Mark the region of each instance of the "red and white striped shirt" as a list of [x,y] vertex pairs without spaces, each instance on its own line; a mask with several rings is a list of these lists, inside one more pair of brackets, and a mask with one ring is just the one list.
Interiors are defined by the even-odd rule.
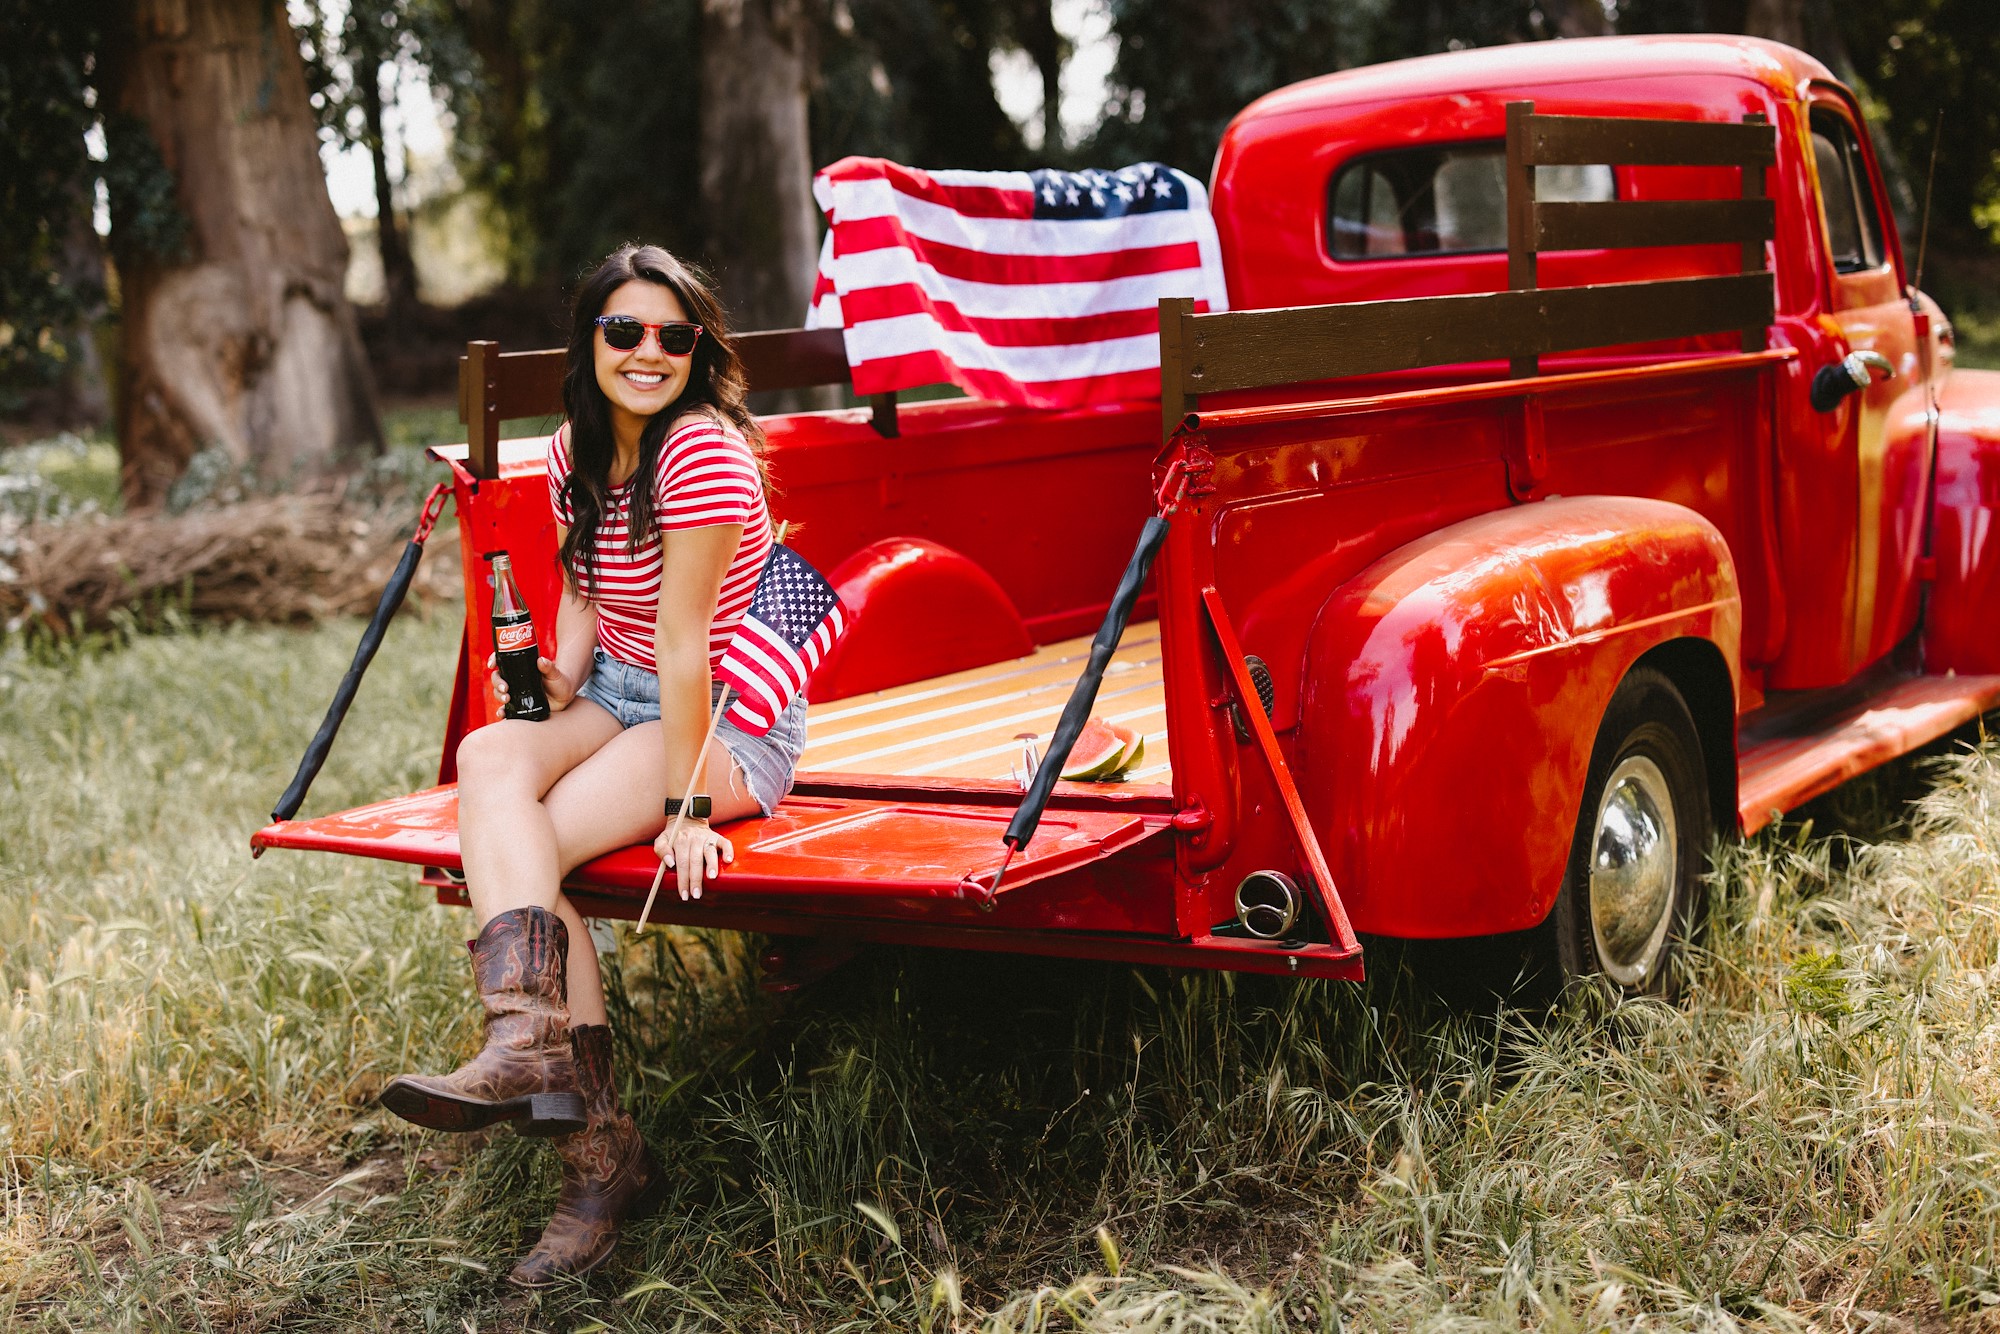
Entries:
[[[740,432],[703,414],[674,430],[664,442],[653,481],[656,519],[660,532],[741,523],[744,532],[723,580],[709,634],[710,669],[714,669],[747,610],[773,541],[771,522],[754,453]],[[654,642],[662,569],[662,548],[658,539],[643,543],[636,557],[627,550],[629,507],[637,477],[611,489],[595,535],[591,589],[598,619],[597,642],[612,658],[655,672]],[[573,523],[567,487],[572,465],[567,422],[551,440],[547,470],[551,506],[559,524]]]

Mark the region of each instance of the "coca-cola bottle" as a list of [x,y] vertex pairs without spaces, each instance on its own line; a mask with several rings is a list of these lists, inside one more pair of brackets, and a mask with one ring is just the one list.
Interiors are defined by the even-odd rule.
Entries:
[[502,715],[533,721],[545,720],[551,715],[538,664],[539,650],[531,615],[514,579],[509,554],[501,551],[491,558],[494,590],[492,613],[497,668],[510,693]]

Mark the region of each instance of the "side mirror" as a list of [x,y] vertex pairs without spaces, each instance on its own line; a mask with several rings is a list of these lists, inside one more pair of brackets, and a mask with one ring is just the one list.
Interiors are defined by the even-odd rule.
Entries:
[[1823,413],[1830,412],[1849,395],[1867,387],[1873,382],[1893,379],[1897,373],[1890,361],[1880,353],[1865,350],[1852,352],[1838,362],[1821,368],[1815,375],[1810,388],[1810,403],[1815,410]]

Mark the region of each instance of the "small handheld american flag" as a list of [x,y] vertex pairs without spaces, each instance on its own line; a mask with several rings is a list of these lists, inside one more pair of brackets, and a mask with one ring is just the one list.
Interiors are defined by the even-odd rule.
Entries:
[[748,608],[715,673],[735,691],[726,715],[745,733],[761,736],[769,730],[847,628],[845,608],[823,576],[793,550],[782,544],[773,544]]

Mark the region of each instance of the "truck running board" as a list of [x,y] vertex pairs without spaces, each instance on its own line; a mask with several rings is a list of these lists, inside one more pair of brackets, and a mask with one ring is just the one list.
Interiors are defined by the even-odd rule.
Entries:
[[1807,692],[1776,700],[1743,721],[1739,752],[1738,818],[1744,835],[1756,833],[1774,818],[1864,772],[1911,751],[2000,705],[2000,676],[1922,676],[1880,671],[1869,673],[1852,688]]

